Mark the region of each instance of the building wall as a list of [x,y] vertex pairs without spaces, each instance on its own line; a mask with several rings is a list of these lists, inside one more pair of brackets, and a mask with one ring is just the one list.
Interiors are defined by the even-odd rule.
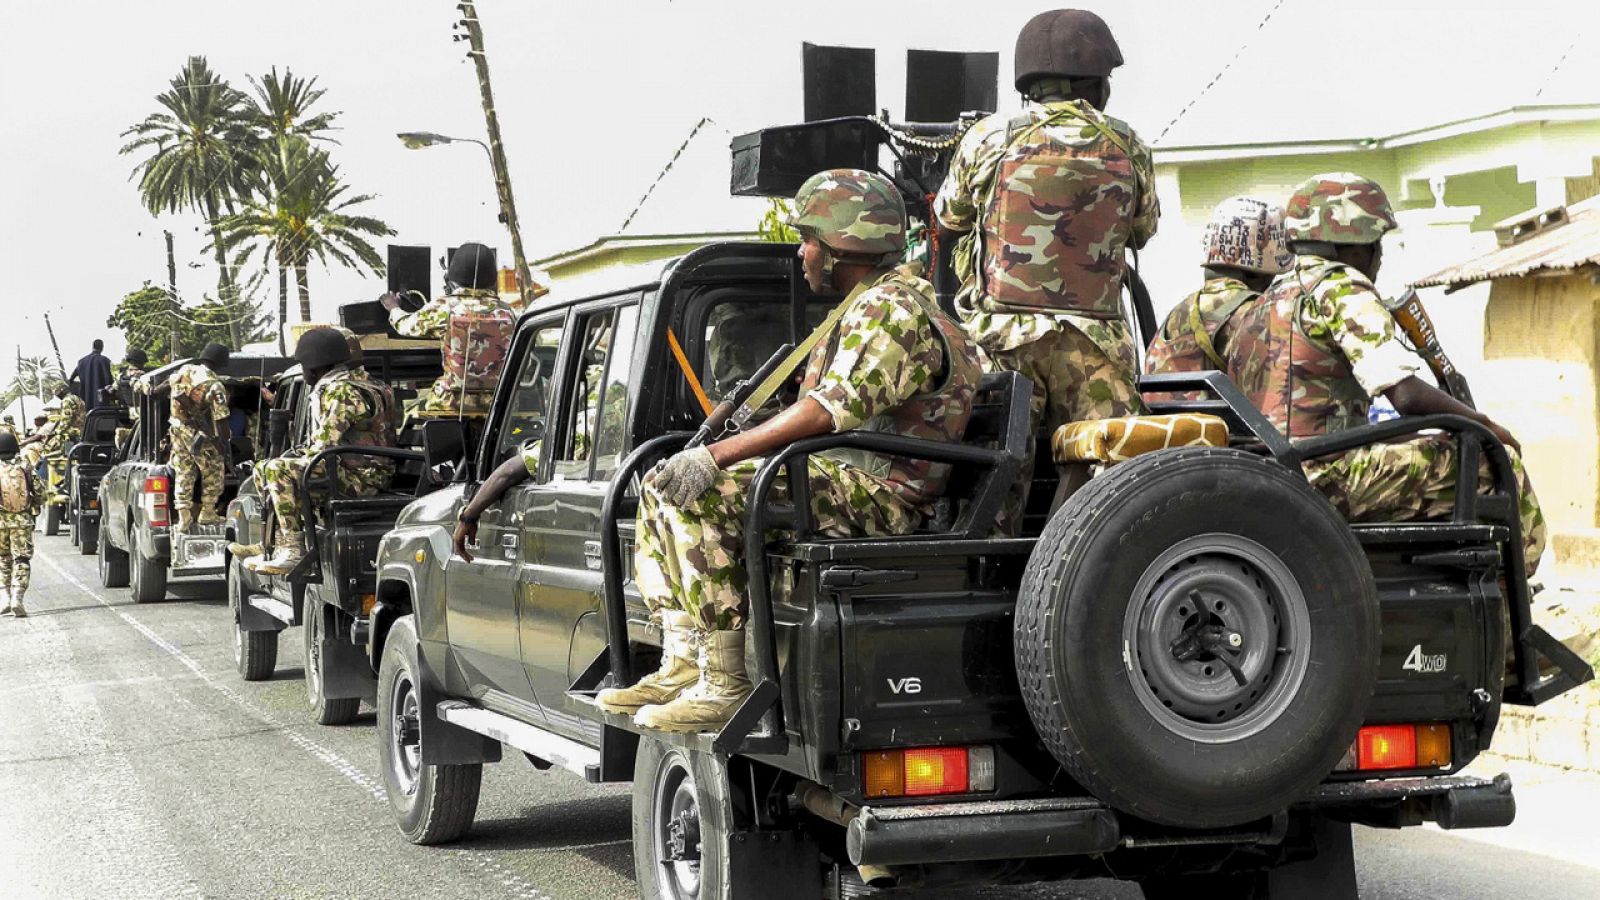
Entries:
[[1529,471],[1552,531],[1581,533],[1599,526],[1600,494],[1600,391],[1597,387],[1597,330],[1600,326],[1600,289],[1584,275],[1504,279],[1494,282],[1488,302],[1484,352],[1489,378],[1473,383],[1478,404],[1519,437]]

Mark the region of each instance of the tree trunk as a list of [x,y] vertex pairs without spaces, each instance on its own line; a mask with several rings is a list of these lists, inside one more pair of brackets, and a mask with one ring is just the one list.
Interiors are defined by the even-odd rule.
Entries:
[[277,266],[278,286],[278,330],[280,355],[287,356],[287,337],[288,283],[287,279],[288,269],[281,261]]
[[[218,296],[228,314],[227,319],[232,320],[237,318],[236,310],[238,297],[238,292],[220,240],[219,225],[220,218],[215,197],[207,197],[205,205],[215,258],[219,268]],[[230,321],[229,328],[231,349],[239,349],[241,335],[237,321]]]
[[308,268],[304,265],[296,265],[295,270],[296,282],[300,307],[301,322],[310,322],[312,318],[311,304],[308,279]]

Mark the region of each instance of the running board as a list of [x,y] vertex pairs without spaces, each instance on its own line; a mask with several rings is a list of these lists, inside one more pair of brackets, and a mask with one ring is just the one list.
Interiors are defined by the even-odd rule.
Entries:
[[538,727],[498,713],[457,700],[440,701],[437,707],[438,716],[448,723],[496,740],[590,780],[592,770],[598,774],[602,754],[597,750],[551,733]]
[[250,606],[263,612],[286,625],[292,626],[296,624],[293,607],[289,604],[270,596],[264,595],[251,595],[248,602]]

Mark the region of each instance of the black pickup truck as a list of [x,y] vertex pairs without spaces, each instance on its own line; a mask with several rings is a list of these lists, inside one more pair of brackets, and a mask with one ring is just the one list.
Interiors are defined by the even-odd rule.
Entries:
[[[167,464],[170,402],[165,396],[138,394],[139,420],[128,441],[117,450],[113,466],[101,478],[97,496],[100,512],[97,547],[100,581],[107,588],[130,586],[135,603],[155,602],[165,597],[170,577],[223,575],[227,542],[221,525],[194,525],[188,535],[174,531],[175,518],[173,469]],[[259,409],[259,386],[287,369],[290,359],[235,354],[219,374],[228,385],[233,404],[240,411]],[[221,502],[227,503],[239,486],[241,464],[253,458],[260,436],[240,433],[231,439]],[[163,365],[146,376],[152,387],[161,385],[192,358]]]
[[[1026,449],[1027,379],[987,375],[966,440],[959,446],[853,432],[801,441],[766,460],[749,493],[749,699],[718,735],[649,733],[594,706],[593,692],[652,669],[660,646],[629,578],[638,477],[689,437],[701,414],[667,350],[670,327],[702,381],[712,381],[714,322],[773,321],[770,335],[739,334],[764,352],[804,334],[810,312],[838,301],[809,294],[788,245],[712,244],[667,265],[658,280],[535,308],[521,319],[485,437],[462,482],[411,503],[381,544],[367,647],[378,676],[378,732],[385,785],[401,833],[423,845],[458,839],[473,823],[483,763],[500,760],[504,746],[593,782],[633,781],[635,869],[641,898],[849,898],[888,888],[1106,877],[1138,881],[1147,897],[1354,898],[1351,823],[1396,828],[1435,822],[1446,828],[1504,826],[1515,815],[1510,783],[1459,774],[1491,741],[1502,703],[1539,704],[1593,675],[1530,622],[1514,490],[1505,449],[1474,422],[1446,416],[1404,419],[1290,444],[1220,374],[1150,378],[1147,393],[1204,392],[1164,408],[1216,413],[1230,425],[1231,447],[1158,451],[1115,466],[1054,505],[1054,467],[1039,465],[1032,496],[1042,503],[1023,538],[991,538],[994,517]],[[1451,522],[1348,526],[1304,481],[1299,461],[1429,428],[1455,434],[1467,472],[1486,458],[1495,477],[1491,494],[1462,498]],[[955,468],[947,504],[912,536],[823,540],[773,484],[806,456],[845,446],[948,462]],[[526,445],[539,455],[541,476],[515,488],[481,517],[475,561],[452,556],[451,528],[477,480]]]
[[[356,716],[362,699],[373,700],[374,676],[365,653],[367,616],[375,601],[375,559],[378,542],[393,524],[401,509],[432,485],[422,453],[408,445],[420,440],[420,433],[403,432],[397,448],[380,451],[336,447],[318,455],[332,463],[348,453],[368,457],[376,452],[398,461],[398,475],[387,490],[366,498],[339,497],[314,477],[307,482],[318,494],[302,491],[307,547],[312,548],[301,567],[283,577],[252,573],[231,556],[226,560],[227,591],[234,630],[236,667],[245,680],[265,680],[275,671],[279,633],[289,626],[304,626],[306,699],[316,722],[327,725],[347,724]],[[378,380],[390,386],[399,402],[407,400],[442,374],[438,342],[392,342],[378,338],[388,349],[365,349],[363,366]],[[297,365],[276,380],[270,420],[270,456],[302,444],[308,438],[310,392]],[[264,542],[266,500],[253,475],[243,483],[227,509],[225,532],[229,542]]]
[[66,480],[67,501],[65,511],[72,542],[83,556],[97,553],[100,518],[99,482],[111,468],[117,451],[116,435],[119,428],[131,427],[132,423],[127,410],[120,405],[107,405],[92,410],[87,414],[81,437],[68,451],[69,470]]

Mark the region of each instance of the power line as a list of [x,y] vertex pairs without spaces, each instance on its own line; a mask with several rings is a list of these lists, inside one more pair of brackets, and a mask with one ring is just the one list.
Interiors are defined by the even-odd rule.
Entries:
[[716,123],[709,117],[702,117],[691,129],[686,137],[647,189],[619,228],[619,233],[626,230],[648,200],[656,188],[667,175],[695,137],[706,124],[713,124],[727,132],[727,129]]
[[1155,143],[1159,143],[1184,115],[1217,84],[1244,52],[1259,35],[1267,24],[1284,4],[1285,0],[1278,0],[1258,23],[1254,32],[1246,37],[1232,56],[1213,77],[1167,124],[1156,137]]

